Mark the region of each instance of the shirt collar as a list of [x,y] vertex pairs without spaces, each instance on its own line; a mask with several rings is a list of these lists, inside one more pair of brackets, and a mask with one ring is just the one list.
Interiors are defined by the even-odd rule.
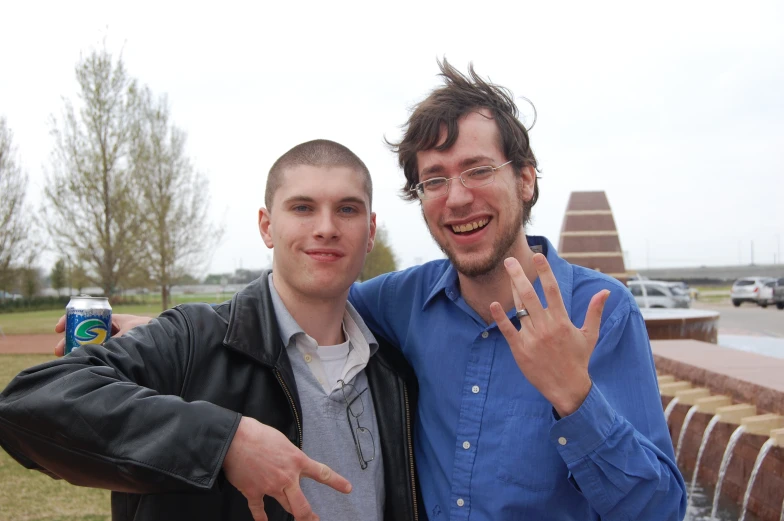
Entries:
[[[564,306],[568,316],[571,318],[572,312],[572,295],[574,287],[572,265],[558,255],[557,251],[547,238],[540,236],[527,236],[529,247],[534,248],[538,246],[545,255],[558,284]],[[546,302],[540,279],[538,277],[533,285],[542,302]]]
[[459,288],[457,272],[451,262],[446,263],[447,268],[435,283],[430,293],[425,300],[422,307],[423,310],[438,295],[443,292],[449,298],[454,301],[459,294]]
[[[540,236],[526,235],[527,243],[532,250],[544,253],[559,285],[567,313],[571,317],[571,298],[573,286],[571,265],[559,256],[556,250],[547,238]],[[423,304],[423,309],[442,292],[450,300],[454,301],[460,297],[460,292],[457,271],[450,261],[446,269],[436,282]],[[538,277],[534,283],[534,287],[541,299],[544,299],[540,281]]]
[[[378,343],[373,335],[351,303],[347,302],[343,320],[343,326],[351,341],[352,348],[356,348],[365,343],[369,348],[369,356],[373,356],[378,348]],[[269,273],[268,277],[270,292],[281,338],[284,346],[288,347],[293,336],[300,333],[306,334],[287,309],[276,289],[273,282],[273,273]]]

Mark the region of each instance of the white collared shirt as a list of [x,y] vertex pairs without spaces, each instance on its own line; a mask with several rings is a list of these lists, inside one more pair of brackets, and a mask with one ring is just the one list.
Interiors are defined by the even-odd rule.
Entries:
[[315,340],[304,332],[300,332],[294,335],[295,345],[310,369],[324,389],[325,393],[329,394],[340,387],[339,381],[349,382],[367,365],[370,355],[370,346],[359,328],[347,310],[344,314],[342,327],[346,341],[338,345],[326,346],[319,346]]

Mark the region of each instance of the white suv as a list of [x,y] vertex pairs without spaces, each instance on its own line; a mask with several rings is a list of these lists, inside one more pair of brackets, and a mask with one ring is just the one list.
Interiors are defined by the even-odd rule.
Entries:
[[770,304],[775,304],[774,293],[774,288],[776,284],[776,279],[772,279],[764,283],[764,284],[760,289],[757,303],[760,307],[765,308]]
[[687,292],[673,283],[663,281],[641,280],[630,280],[627,284],[639,307],[642,308],[690,308],[691,299]]
[[732,303],[735,307],[739,307],[744,302],[749,302],[758,303],[760,294],[765,283],[774,280],[768,277],[745,277],[737,280],[732,286],[730,295]]

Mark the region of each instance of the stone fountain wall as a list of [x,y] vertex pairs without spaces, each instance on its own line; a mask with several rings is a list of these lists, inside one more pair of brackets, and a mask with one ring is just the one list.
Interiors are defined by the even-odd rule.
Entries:
[[[750,403],[756,406],[760,411],[784,415],[784,393],[776,389],[769,388],[764,382],[755,382],[750,377],[743,378],[735,375],[718,373],[708,368],[690,363],[654,355],[657,372],[673,375],[679,380],[689,382],[695,387],[704,387],[708,389],[714,394],[723,394],[729,396],[736,403]],[[780,377],[784,383],[784,371]]]
[[[722,419],[715,426],[705,447],[698,473],[698,481],[703,485],[716,486],[720,465],[730,437],[741,423],[746,430],[736,445],[721,487],[721,498],[742,505],[752,471],[763,444],[772,437],[778,443],[767,454],[754,483],[747,510],[763,521],[780,521],[784,500],[784,394],[784,360],[735,350],[696,340],[652,341],[663,407],[667,406],[676,396],[679,400],[670,413],[668,424],[673,445],[680,454],[678,464],[688,485],[691,481],[698,453],[708,423],[718,413]],[[687,413],[693,405],[697,408],[688,425],[679,452],[677,445]]]
[[[784,448],[779,446],[771,449],[764,461],[754,484],[748,510],[763,521],[779,521],[784,500]],[[769,437],[764,435],[744,433],[733,450],[733,455],[722,484],[721,496],[739,505],[742,503],[754,464],[762,446]],[[720,464],[730,437],[738,425],[719,421],[713,430],[706,446],[700,465],[698,479],[701,484],[714,486],[717,482]],[[714,414],[698,412],[692,417],[683,440],[678,465],[688,486],[693,474],[699,448],[707,425]],[[677,403],[669,418],[669,428],[674,447],[678,440],[686,414],[691,405]],[[672,398],[663,396],[662,403],[665,407]]]
[[687,309],[658,309],[642,308],[641,312],[644,318],[648,335],[650,340],[691,339],[716,344],[718,340],[718,333],[719,313],[714,311]]

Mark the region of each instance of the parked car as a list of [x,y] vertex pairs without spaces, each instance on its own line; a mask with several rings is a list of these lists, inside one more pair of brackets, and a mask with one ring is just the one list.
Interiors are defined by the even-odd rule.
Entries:
[[784,310],[784,277],[777,280],[773,288],[773,300],[778,310]]
[[633,280],[626,283],[640,308],[689,308],[691,303],[691,299],[688,293],[681,288],[665,281],[639,280]]
[[681,289],[687,293],[690,297],[692,301],[698,299],[699,291],[697,288],[693,288],[688,286],[685,282],[681,281],[671,282],[670,285]]
[[769,305],[774,303],[774,288],[777,280],[771,280],[764,283],[760,288],[757,304],[761,307],[765,308]]
[[739,307],[744,302],[749,302],[758,303],[760,292],[765,283],[773,279],[769,277],[745,277],[737,280],[732,286],[730,295],[732,303],[735,307]]

